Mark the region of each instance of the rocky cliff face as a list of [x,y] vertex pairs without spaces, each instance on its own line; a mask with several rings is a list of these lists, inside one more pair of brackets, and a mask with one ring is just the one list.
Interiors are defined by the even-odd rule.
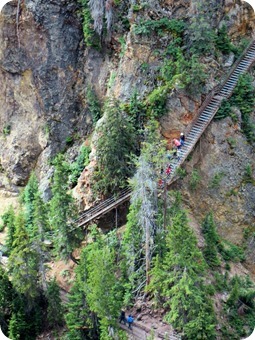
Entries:
[[[78,1],[56,0],[26,0],[18,7],[17,2],[7,3],[0,16],[0,80],[1,84],[0,101],[0,160],[1,164],[0,183],[0,209],[16,196],[20,187],[25,185],[31,171],[35,170],[39,176],[42,188],[47,198],[48,179],[52,175],[48,161],[58,152],[68,147],[68,141],[85,139],[91,129],[91,118],[88,111],[85,87],[92,83],[98,97],[103,102],[107,95],[112,94],[125,103],[135,87],[141,98],[151,92],[157,82],[157,71],[161,64],[160,54],[169,42],[167,36],[146,35],[141,37],[133,34],[134,23],[141,19],[178,18],[184,17],[190,21],[196,10],[197,1],[178,0],[150,1],[141,11],[137,10],[141,4],[127,0],[113,6],[114,26],[112,37],[100,52],[84,45],[80,12]],[[212,123],[196,148],[191,159],[185,166],[189,175],[194,167],[199,170],[201,179],[195,191],[190,190],[189,183],[190,175],[176,185],[183,190],[186,203],[198,218],[203,218],[205,211],[212,209],[222,235],[238,243],[242,242],[244,230],[254,225],[254,184],[244,182],[245,167],[250,163],[254,170],[254,147],[248,145],[240,129],[240,124],[235,125],[228,118],[223,121]],[[162,135],[169,139],[187,130],[204,98],[203,96],[188,96],[183,90],[171,92],[167,99],[167,114],[160,119]],[[233,41],[238,40],[242,37],[250,37],[255,27],[254,14],[250,6],[239,1],[218,1],[219,9],[215,13],[213,18],[215,26],[220,27],[224,22]],[[203,91],[205,96],[217,83],[219,78],[229,70],[229,56],[223,57],[220,64],[211,56],[202,59],[209,77]],[[93,168],[93,163],[85,170],[80,179],[76,194],[84,207],[88,201],[86,197],[89,190],[89,173]],[[220,181],[215,187],[211,184],[216,175],[220,175]],[[120,37],[125,40],[125,46],[121,46]],[[231,145],[229,136],[236,141]]]
[[76,1],[24,1],[18,9],[17,2],[8,3],[4,8],[0,16],[0,80],[1,84],[0,105],[0,147],[1,173],[0,177],[1,187],[16,192],[18,186],[24,186],[33,168],[39,173],[41,178],[45,178],[48,169],[47,162],[57,152],[65,148],[67,139],[74,138],[74,134],[86,134],[90,126],[90,121],[86,118],[85,105],[82,96],[84,77],[82,71],[83,37],[80,20],[77,14],[78,6]]

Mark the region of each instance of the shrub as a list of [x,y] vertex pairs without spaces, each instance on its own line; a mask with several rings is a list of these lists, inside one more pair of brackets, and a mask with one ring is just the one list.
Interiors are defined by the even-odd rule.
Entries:
[[243,177],[243,181],[246,183],[253,183],[251,184],[255,185],[255,179],[253,177],[252,168],[251,164],[248,164],[245,168],[244,176]]
[[209,184],[209,188],[219,188],[221,181],[225,175],[225,173],[223,172],[219,172],[215,174]]
[[84,169],[89,163],[89,155],[91,151],[91,148],[88,146],[82,146],[75,162],[71,164],[70,169],[71,173],[69,179],[72,185],[73,186],[77,184],[77,181],[81,173]]
[[176,173],[181,179],[185,178],[186,174],[187,176],[186,170],[180,167],[178,167],[176,171]]
[[101,107],[96,95],[95,92],[91,86],[88,86],[86,90],[86,97],[88,105],[88,108],[92,117],[93,122],[94,126],[95,124],[101,117]]
[[150,34],[152,30],[153,31],[160,35],[164,34],[165,33],[170,32],[175,36],[179,36],[183,34],[185,27],[185,22],[181,20],[173,19],[161,18],[163,19],[155,20],[141,20],[141,21],[138,25],[134,25],[133,33],[138,35],[141,34]]
[[191,190],[195,190],[196,189],[199,182],[200,182],[201,178],[197,169],[193,169],[192,173],[191,174],[189,185]]
[[67,146],[72,146],[74,142],[74,140],[72,136],[68,136],[68,138],[67,136],[65,141]]
[[3,129],[3,135],[6,136],[10,134],[11,130],[11,126],[12,125],[8,124],[4,126]]
[[222,53],[227,54],[234,51],[235,49],[233,45],[231,43],[230,39],[227,34],[227,28],[224,24],[218,31],[218,32],[215,38],[215,44],[216,48],[222,52]]
[[84,40],[85,42],[88,47],[92,47],[99,48],[100,46],[100,41],[99,37],[95,32],[93,28],[93,21],[90,10],[88,6],[88,0],[80,0],[82,5],[83,27],[82,25],[83,29]]
[[241,126],[244,133],[246,137],[249,142],[255,142],[255,126],[251,123],[250,119],[250,115],[254,109],[255,100],[254,95],[255,91],[252,84],[253,78],[248,74],[240,76],[238,83],[234,90],[232,99],[234,104],[240,109],[242,117],[242,122]]
[[224,99],[223,99],[221,103],[221,105],[216,114],[214,118],[215,119],[222,119],[228,117],[226,116],[230,116],[231,110],[231,106],[230,102]]
[[245,260],[245,254],[244,250],[240,247],[226,240],[223,240],[218,248],[220,253],[225,261],[241,262]]
[[236,147],[237,142],[236,139],[235,139],[232,137],[228,137],[227,140],[228,143],[232,149]]
[[166,102],[167,100],[168,86],[166,85],[155,88],[150,94],[149,94],[146,101],[147,105],[147,112],[148,117],[153,118],[159,117],[163,116],[166,112]]

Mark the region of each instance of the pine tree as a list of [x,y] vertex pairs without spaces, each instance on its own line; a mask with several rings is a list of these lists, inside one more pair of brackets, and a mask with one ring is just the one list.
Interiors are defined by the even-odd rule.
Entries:
[[0,325],[1,329],[4,334],[7,334],[8,326],[8,320],[10,317],[12,311],[12,307],[13,295],[14,293],[12,285],[7,276],[3,268],[1,266],[0,268]]
[[67,337],[71,340],[76,340],[92,338],[98,338],[97,320],[96,315],[90,310],[87,299],[86,294],[86,284],[88,279],[87,258],[87,251],[84,249],[81,254],[80,262],[75,271],[76,274],[74,283],[70,291],[67,306],[67,313],[65,317],[66,322],[68,329]]
[[49,222],[53,231],[53,235],[52,239],[54,243],[54,250],[56,255],[66,260],[72,258],[72,251],[78,246],[80,241],[82,238],[82,230],[75,228],[74,222],[77,209],[74,200],[68,190],[68,184],[69,166],[64,160],[64,156],[59,153],[54,162],[55,168],[52,187],[52,192],[53,196],[50,202],[50,211]]
[[131,301],[135,297],[133,292],[136,291],[135,295],[139,295],[140,291],[141,291],[145,284],[145,280],[146,272],[145,274],[144,251],[144,246],[143,248],[144,240],[143,229],[139,227],[137,219],[137,212],[139,208],[139,204],[138,206],[133,203],[130,207],[128,213],[126,226],[121,245],[123,256],[123,260],[121,265],[122,271],[122,275],[125,281],[123,285],[125,289],[125,305],[129,305]]
[[36,251],[38,256],[38,263],[39,283],[42,289],[45,290],[47,285],[46,280],[46,271],[47,267],[46,263],[47,259],[47,248],[45,244],[45,240],[50,239],[49,230],[49,226],[47,206],[45,202],[42,199],[40,192],[38,191],[34,198],[34,202],[35,208],[33,218],[33,232],[34,236],[32,240],[33,247]]
[[9,325],[9,337],[12,339],[19,339],[34,340],[38,334],[42,331],[42,316],[44,313],[40,299],[34,299],[32,308],[31,304],[23,294],[21,294],[17,291],[13,300],[12,307],[12,314]]
[[63,325],[63,310],[60,295],[60,289],[56,281],[56,277],[49,282],[47,289],[46,296],[48,304],[47,309],[47,318],[49,325],[53,328],[58,327]]
[[21,211],[16,217],[15,222],[15,232],[14,237],[13,248],[10,254],[8,264],[8,271],[12,278],[12,283],[14,287],[20,294],[24,294],[26,298],[29,305],[33,306],[33,300],[38,294],[37,284],[38,276],[37,272],[38,268],[37,256],[36,252],[32,248],[30,239],[25,226],[25,220],[24,215]]
[[156,261],[154,267],[151,272],[152,278],[149,288],[157,297],[165,301],[165,305],[172,309],[165,315],[165,320],[174,326],[179,331],[183,331],[186,339],[215,339],[215,319],[211,301],[206,295],[204,281],[205,270],[206,266],[201,253],[197,247],[196,239],[192,231],[188,226],[187,219],[184,212],[180,211],[173,217],[167,240],[167,246],[168,250],[162,262]]
[[15,230],[15,215],[14,211],[13,206],[10,206],[5,214],[6,219],[5,217],[4,221],[7,228],[7,235],[5,243],[7,248],[8,254],[10,253],[13,247],[14,238]]
[[22,196],[22,200],[24,204],[25,214],[26,226],[29,233],[33,238],[33,234],[34,230],[33,229],[34,222],[35,204],[35,197],[38,192],[38,182],[35,173],[33,172],[30,177],[28,182],[25,188]]
[[9,327],[9,332],[8,337],[9,335],[10,339],[22,339],[24,335],[24,329],[26,329],[26,325],[25,316],[23,313],[19,312],[17,313],[13,313],[10,320]]
[[[213,13],[211,9],[208,9],[208,4],[204,1],[195,3],[194,7],[195,11],[191,19],[191,23],[189,27],[189,34],[190,34],[189,38],[191,47],[190,49],[192,53],[199,55],[208,54],[208,53],[213,54],[215,50],[214,42],[215,40],[215,33],[212,27],[212,17]],[[213,3],[212,2],[210,7],[215,7],[214,10],[217,11],[217,2]]]
[[133,173],[133,166],[130,161],[131,157],[130,156],[135,153],[136,147],[136,137],[134,128],[129,119],[121,110],[119,104],[116,100],[112,99],[107,102],[105,110],[105,120],[102,121],[98,132],[100,137],[97,142],[96,148],[97,166],[93,181],[93,190],[98,193],[101,193],[105,195],[109,195],[123,187],[127,184],[127,180]]
[[122,304],[122,290],[114,273],[117,271],[117,267],[115,263],[115,255],[108,245],[103,244],[100,242],[94,242],[88,250],[87,257],[88,278],[85,287],[86,296],[90,310],[98,316],[100,324],[100,339],[112,339],[108,335],[108,328],[111,327],[116,328],[116,323]]
[[[122,304],[123,297],[121,285],[118,281],[115,275],[117,268],[114,250],[109,247],[107,239],[103,238],[97,234],[93,243],[89,244],[82,251],[80,262],[76,270],[76,279],[70,295],[66,320],[68,328],[68,339],[79,339],[92,338],[99,338],[104,340],[111,339],[108,334],[108,327],[116,328],[116,324]],[[98,337],[98,330],[100,335]]]
[[218,255],[217,247],[219,243],[219,237],[216,231],[216,228],[212,213],[209,213],[205,218],[202,225],[202,231],[204,235],[206,243],[206,245],[204,249],[203,248],[203,253],[206,261],[210,267],[216,267],[220,265],[220,261]]

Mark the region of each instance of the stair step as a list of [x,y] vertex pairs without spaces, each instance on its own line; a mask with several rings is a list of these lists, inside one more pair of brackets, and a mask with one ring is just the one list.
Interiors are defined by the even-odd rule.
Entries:
[[207,112],[203,112],[200,116],[200,117],[207,118],[209,119],[212,115],[212,111],[210,114]]
[[231,90],[229,89],[225,89],[225,88],[221,90],[220,93],[227,93],[227,94],[231,93]]
[[207,122],[209,119],[205,117],[200,116],[198,120],[199,122],[201,120],[203,122]]
[[191,129],[195,132],[196,132],[197,136],[198,135],[201,133],[202,129],[196,128]]
[[237,80],[238,82],[238,77],[234,77],[232,78],[228,78],[230,79],[226,82],[232,84],[236,84]]
[[208,104],[206,107],[206,109],[213,110],[219,105]]
[[237,67],[233,73],[234,75],[234,73],[238,73],[239,74],[245,70],[245,69],[244,65],[243,67]]

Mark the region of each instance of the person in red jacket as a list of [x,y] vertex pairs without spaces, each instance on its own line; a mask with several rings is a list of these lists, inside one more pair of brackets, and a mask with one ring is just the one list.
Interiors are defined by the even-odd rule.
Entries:
[[172,170],[170,165],[167,166],[169,167],[167,167],[165,172],[167,177],[169,177],[171,173]]

